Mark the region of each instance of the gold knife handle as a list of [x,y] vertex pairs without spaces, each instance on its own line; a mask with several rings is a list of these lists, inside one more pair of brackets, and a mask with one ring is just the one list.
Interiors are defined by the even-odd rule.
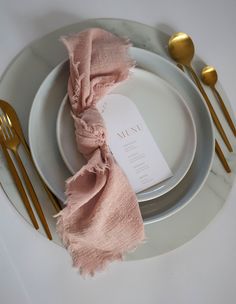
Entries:
[[40,180],[42,185],[43,185],[44,189],[46,192],[56,211],[59,212],[61,211],[61,207],[60,207],[59,203],[56,202],[52,194],[43,180],[38,171],[33,160],[29,147],[27,143],[24,138],[18,135],[21,139],[22,145],[23,143],[24,148],[28,155],[31,161],[38,176]]
[[220,147],[216,139],[215,142],[215,151],[221,162],[223,166],[227,173],[230,173],[231,171],[231,170]]
[[25,168],[19,155],[17,151],[18,150],[13,150],[14,154],[19,166],[19,168],[22,174],[23,178],[25,182],[26,187],[29,193],[36,210],[39,217],[41,221],[45,231],[49,239],[52,240],[52,237],[46,220],[40,204],[32,184],[27,173]]
[[228,149],[231,153],[233,151],[232,147],[222,126],[214,109],[206,93],[197,76],[191,66],[186,66],[191,74],[193,78],[193,79],[201,93],[205,100],[212,117],[213,120],[218,130]]
[[17,172],[13,162],[5,146],[2,143],[2,149],[7,162],[8,167],[17,188],[24,204],[28,214],[35,228],[35,229],[39,229],[39,226],[35,217],[29,201],[26,193],[24,189],[23,185]]
[[220,104],[221,108],[226,119],[234,135],[235,137],[236,135],[236,129],[234,124],[226,107],[222,98],[219,93],[215,87],[212,87],[213,92],[218,100]]

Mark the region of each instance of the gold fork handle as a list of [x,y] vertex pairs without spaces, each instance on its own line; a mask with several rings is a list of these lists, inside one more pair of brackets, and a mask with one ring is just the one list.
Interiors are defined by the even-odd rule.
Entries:
[[227,173],[230,173],[231,171],[231,170],[228,164],[222,151],[216,139],[215,141],[215,151],[221,162],[223,166]]
[[217,98],[219,102],[223,113],[232,131],[234,135],[235,137],[236,135],[236,129],[234,124],[227,109],[221,96],[215,87],[212,87],[213,92]]
[[35,228],[35,229],[39,229],[39,226],[36,219],[32,209],[26,193],[24,189],[23,185],[18,174],[13,162],[5,146],[3,145],[2,144],[2,149],[7,162],[8,167],[17,188],[21,197],[28,214]]
[[52,240],[52,237],[46,220],[40,204],[32,184],[27,173],[25,168],[19,155],[17,151],[18,150],[13,150],[14,154],[19,166],[19,168],[21,172],[26,185],[26,186],[31,198],[39,217],[41,221],[45,231],[49,239]]
[[194,81],[205,100],[212,117],[213,120],[218,130],[228,149],[231,153],[233,151],[232,147],[223,128],[215,111],[205,91],[198,78],[198,77],[191,66],[186,66],[192,76]]
[[62,208],[60,207],[59,203],[57,203],[52,194],[45,183],[44,182],[37,169],[34,162],[28,145],[24,138],[22,139],[22,143],[24,147],[24,148],[28,155],[32,163],[39,178],[50,200],[54,207],[57,212],[60,212]]

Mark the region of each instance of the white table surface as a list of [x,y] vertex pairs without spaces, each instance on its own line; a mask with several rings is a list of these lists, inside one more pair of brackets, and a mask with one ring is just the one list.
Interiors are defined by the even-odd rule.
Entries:
[[[181,303],[234,304],[236,300],[235,278],[236,274],[236,200],[236,182],[233,188],[223,208],[205,230],[192,240],[176,250],[154,258],[138,261],[115,263],[110,266],[108,270],[91,279],[83,279],[71,266],[71,259],[66,251],[37,233],[22,219],[11,205],[0,188],[0,303],[6,304],[25,303],[43,304],[86,303],[141,303]],[[49,0],[34,1],[0,0],[0,73],[1,75],[13,57],[28,43],[59,27],[90,18],[109,17],[131,19],[164,29],[171,28],[175,31],[185,31],[192,36],[197,47],[197,54],[207,62],[216,66],[223,86],[232,104],[234,113],[236,113],[235,70],[236,38],[236,0],[187,0],[121,0],[117,1],[111,0],[71,0],[63,1]]]

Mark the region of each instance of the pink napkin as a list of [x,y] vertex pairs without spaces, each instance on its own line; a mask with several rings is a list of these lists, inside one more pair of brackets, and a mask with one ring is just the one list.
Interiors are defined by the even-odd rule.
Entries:
[[122,260],[124,254],[133,249],[144,239],[144,230],[143,223],[136,197],[127,178],[113,157],[107,144],[106,129],[102,118],[96,107],[97,101],[116,85],[127,78],[129,74],[129,70],[134,64],[127,54],[129,42],[103,30],[95,28],[81,32],[81,33],[61,38],[68,50],[70,63],[70,75],[68,85],[68,91],[74,122],[76,138],[78,149],[87,160],[87,164],[78,172],[66,181],[67,206],[58,214],[57,230],[65,246],[71,254],[74,266],[80,269],[81,273],[93,275],[95,271],[104,269],[108,262],[116,260]]

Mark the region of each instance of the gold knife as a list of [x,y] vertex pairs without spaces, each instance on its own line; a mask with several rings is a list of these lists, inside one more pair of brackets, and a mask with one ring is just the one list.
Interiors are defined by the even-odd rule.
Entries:
[[1,127],[0,130],[0,142],[3,152],[4,155],[6,159],[9,170],[12,176],[16,186],[24,204],[28,214],[36,230],[37,229],[38,231],[39,227],[31,206],[29,200],[25,191],[22,183],[16,169],[12,160],[5,146],[3,141]]

